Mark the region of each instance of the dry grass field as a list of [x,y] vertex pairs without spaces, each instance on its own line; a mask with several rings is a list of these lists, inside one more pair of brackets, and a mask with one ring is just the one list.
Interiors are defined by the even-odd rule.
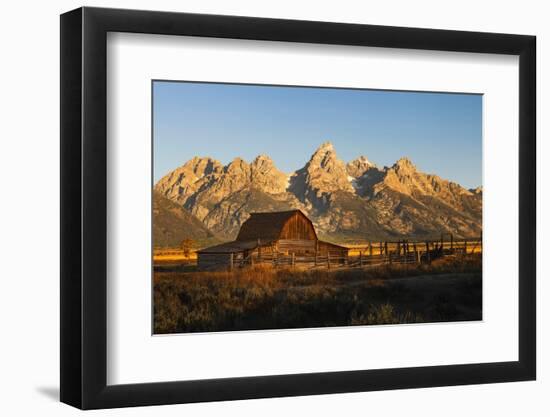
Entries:
[[197,254],[194,250],[188,253],[181,249],[176,248],[174,249],[158,249],[154,250],[153,255],[153,260],[154,264],[158,264],[178,262],[188,262],[197,260]]
[[401,265],[387,265],[361,269],[315,270],[274,268],[263,266],[250,267],[227,272],[197,272],[193,262],[183,263],[156,262],[154,277],[154,329],[156,334],[175,333],[338,326],[480,320],[482,304],[481,253],[444,257],[429,264]]

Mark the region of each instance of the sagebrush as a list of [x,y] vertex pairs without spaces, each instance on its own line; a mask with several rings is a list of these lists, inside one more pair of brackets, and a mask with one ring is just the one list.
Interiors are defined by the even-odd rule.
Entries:
[[321,327],[334,326],[414,323],[481,319],[481,254],[468,256],[443,258],[429,265],[387,265],[377,268],[333,271],[321,270],[278,269],[268,267],[251,267],[228,272],[181,272],[165,269],[154,273],[154,326],[156,334],[167,333]]

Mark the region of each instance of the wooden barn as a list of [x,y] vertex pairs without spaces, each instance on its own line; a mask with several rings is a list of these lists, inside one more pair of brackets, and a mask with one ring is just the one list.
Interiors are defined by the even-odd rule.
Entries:
[[312,223],[299,209],[281,212],[251,213],[250,218],[243,223],[235,241],[225,243],[203,249],[198,252],[198,267],[203,270],[214,269],[230,269],[237,266],[259,263],[272,263],[277,264],[277,260],[291,259],[294,264],[295,257],[316,259],[320,257],[333,256],[337,259],[344,259],[348,253],[348,248],[319,240]]

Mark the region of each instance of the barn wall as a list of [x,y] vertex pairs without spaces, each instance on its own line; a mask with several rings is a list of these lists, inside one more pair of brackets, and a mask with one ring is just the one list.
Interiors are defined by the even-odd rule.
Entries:
[[314,253],[316,248],[316,241],[314,240],[287,239],[282,239],[277,242],[277,248],[279,252],[285,253],[289,251],[301,253],[302,252],[309,252]]
[[315,231],[313,226],[309,220],[304,216],[298,213],[294,215],[286,221],[281,232],[280,239],[314,240],[317,239]]

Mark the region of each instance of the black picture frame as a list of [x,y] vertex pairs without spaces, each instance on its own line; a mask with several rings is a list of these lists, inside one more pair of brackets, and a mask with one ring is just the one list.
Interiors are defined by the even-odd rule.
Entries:
[[[534,380],[536,376],[536,127],[536,38],[532,36],[349,24],[196,14],[95,8],[85,7],[63,14],[61,18],[61,307],[61,401],[82,409],[104,408],[352,392]],[[122,32],[345,45],[518,55],[519,62],[519,361],[505,362],[265,376],[107,386],[106,306],[107,182],[106,40],[108,32]]]

